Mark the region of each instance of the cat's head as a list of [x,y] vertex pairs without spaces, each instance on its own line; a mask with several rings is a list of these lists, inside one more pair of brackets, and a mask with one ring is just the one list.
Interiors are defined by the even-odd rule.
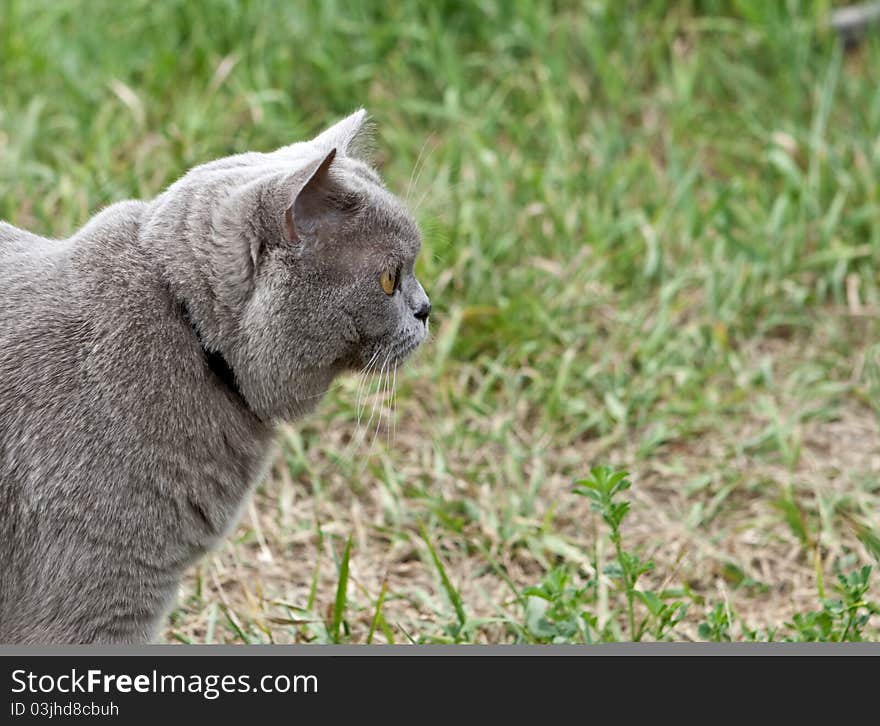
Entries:
[[[327,129],[316,138],[267,153],[242,154],[198,167],[166,192],[181,235],[188,240],[181,291],[208,346],[222,353],[232,366],[240,390],[255,413],[265,419],[292,419],[313,407],[335,375],[348,370],[389,369],[402,363],[427,336],[430,301],[413,271],[421,241],[418,227],[403,203],[387,189],[376,172],[357,153],[363,140],[365,113],[361,110]],[[163,215],[160,203],[155,216]]]

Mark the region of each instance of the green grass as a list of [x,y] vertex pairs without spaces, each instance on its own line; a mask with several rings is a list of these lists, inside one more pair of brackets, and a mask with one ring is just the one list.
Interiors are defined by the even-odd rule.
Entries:
[[[531,642],[649,639],[878,639],[877,586],[863,568],[877,558],[880,502],[880,283],[876,263],[880,248],[880,36],[845,54],[825,27],[829,3],[728,1],[391,3],[149,2],[5,1],[0,24],[0,217],[45,234],[64,236],[116,199],[152,196],[197,162],[247,149],[269,149],[308,136],[360,104],[377,122],[376,161],[390,187],[406,197],[425,233],[417,271],[434,302],[434,340],[398,380],[396,413],[381,407],[379,436],[356,443],[357,381],[343,381],[314,416],[283,435],[280,459],[232,541],[192,574],[167,635],[184,641]],[[572,488],[600,463],[630,471],[629,510],[615,526]]]

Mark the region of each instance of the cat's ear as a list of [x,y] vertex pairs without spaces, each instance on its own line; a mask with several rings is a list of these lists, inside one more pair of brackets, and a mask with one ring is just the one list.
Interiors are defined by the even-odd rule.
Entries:
[[304,237],[313,232],[317,218],[311,211],[319,207],[319,201],[330,197],[334,186],[329,174],[337,150],[331,148],[296,164],[296,168],[262,174],[241,187],[219,206],[219,216],[214,225],[220,229],[230,227],[237,228],[249,242],[250,274],[255,274],[266,246],[274,241],[300,245]]
[[312,140],[310,144],[323,149],[337,149],[341,153],[351,156],[356,155],[364,144],[369,128],[368,118],[365,109],[362,108],[328,128]]
[[303,231],[310,231],[319,215],[325,210],[332,186],[332,182],[329,175],[331,165],[338,151],[332,146],[328,152],[318,157],[296,173],[298,183],[293,187],[296,191],[293,199],[285,209],[283,227],[287,241],[292,244],[301,244]]

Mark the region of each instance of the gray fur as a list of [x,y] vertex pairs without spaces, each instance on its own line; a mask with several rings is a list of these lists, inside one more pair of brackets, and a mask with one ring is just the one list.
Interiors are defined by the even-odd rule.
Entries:
[[[154,637],[186,568],[227,534],[268,465],[275,424],[296,419],[313,409],[337,374],[364,368],[372,358],[399,364],[424,340],[428,299],[412,272],[421,239],[414,221],[370,167],[354,155],[366,116],[361,110],[311,140],[267,153],[244,153],[196,167],[151,202],[125,201],[104,209],[68,240],[48,240],[0,222],[0,643],[142,642]],[[232,366],[238,390],[225,384],[210,368],[200,340]],[[399,290],[388,297],[378,282],[383,269],[401,269]]]

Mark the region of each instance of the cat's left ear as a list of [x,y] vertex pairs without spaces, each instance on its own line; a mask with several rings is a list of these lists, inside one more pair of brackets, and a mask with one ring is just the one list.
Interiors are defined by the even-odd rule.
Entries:
[[332,182],[329,176],[330,167],[338,151],[333,147],[324,155],[320,156],[297,173],[299,178],[295,197],[286,209],[284,215],[284,225],[285,237],[289,243],[298,244],[302,242],[302,233],[311,231],[320,215],[326,211],[328,197],[331,190]]
[[362,108],[328,128],[316,137],[309,143],[319,148],[326,149],[336,149],[341,153],[347,155],[354,155],[360,148],[369,127],[367,112]]

